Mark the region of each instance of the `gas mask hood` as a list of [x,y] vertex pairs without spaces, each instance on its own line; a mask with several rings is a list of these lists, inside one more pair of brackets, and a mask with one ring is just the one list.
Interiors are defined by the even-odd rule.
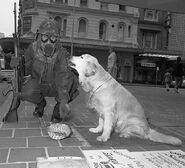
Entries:
[[57,43],[58,43],[59,39],[59,29],[58,29],[56,21],[55,21],[52,19],[47,19],[42,22],[37,32],[37,39],[38,49],[40,49],[44,55],[44,56],[48,57],[52,57],[55,52]]

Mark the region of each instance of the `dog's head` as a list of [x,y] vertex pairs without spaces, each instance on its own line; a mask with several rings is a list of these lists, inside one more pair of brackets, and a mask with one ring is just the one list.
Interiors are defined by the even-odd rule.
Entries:
[[89,91],[90,89],[91,88],[87,88],[87,86],[92,79],[92,78],[96,78],[96,77],[99,72],[100,64],[99,66],[98,60],[94,57],[88,54],[83,54],[85,55],[78,56],[74,56],[69,60],[69,64],[72,68],[76,69],[79,74],[79,80],[83,87],[85,84],[86,86],[82,88],[84,88],[85,91]]
[[96,58],[88,54],[83,54],[85,55],[78,56],[74,56],[69,60],[69,64],[72,68],[76,69],[80,76],[82,77],[82,76],[86,77],[90,77],[96,74],[97,70],[97,67],[99,63],[98,62]]

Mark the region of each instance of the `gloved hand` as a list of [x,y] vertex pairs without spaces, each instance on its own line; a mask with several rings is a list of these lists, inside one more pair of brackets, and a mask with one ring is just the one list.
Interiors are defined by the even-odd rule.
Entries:
[[69,105],[64,103],[60,103],[59,109],[60,115],[60,119],[61,117],[62,121],[64,121],[68,120],[70,116],[69,116],[71,112]]

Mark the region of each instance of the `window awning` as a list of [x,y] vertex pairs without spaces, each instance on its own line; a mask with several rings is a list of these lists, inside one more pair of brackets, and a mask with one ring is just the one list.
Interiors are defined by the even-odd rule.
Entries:
[[162,54],[146,53],[141,53],[143,54],[139,54],[139,56],[150,57],[158,57],[165,58],[169,60],[175,60],[178,58],[176,57],[180,57],[178,55],[174,55]]

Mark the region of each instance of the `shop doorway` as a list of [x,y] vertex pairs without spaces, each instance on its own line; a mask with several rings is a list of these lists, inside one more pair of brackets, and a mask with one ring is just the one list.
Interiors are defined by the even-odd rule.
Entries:
[[131,72],[131,67],[129,66],[124,66],[123,69],[123,81],[126,82],[131,82],[131,76],[130,78],[131,74],[130,76]]

